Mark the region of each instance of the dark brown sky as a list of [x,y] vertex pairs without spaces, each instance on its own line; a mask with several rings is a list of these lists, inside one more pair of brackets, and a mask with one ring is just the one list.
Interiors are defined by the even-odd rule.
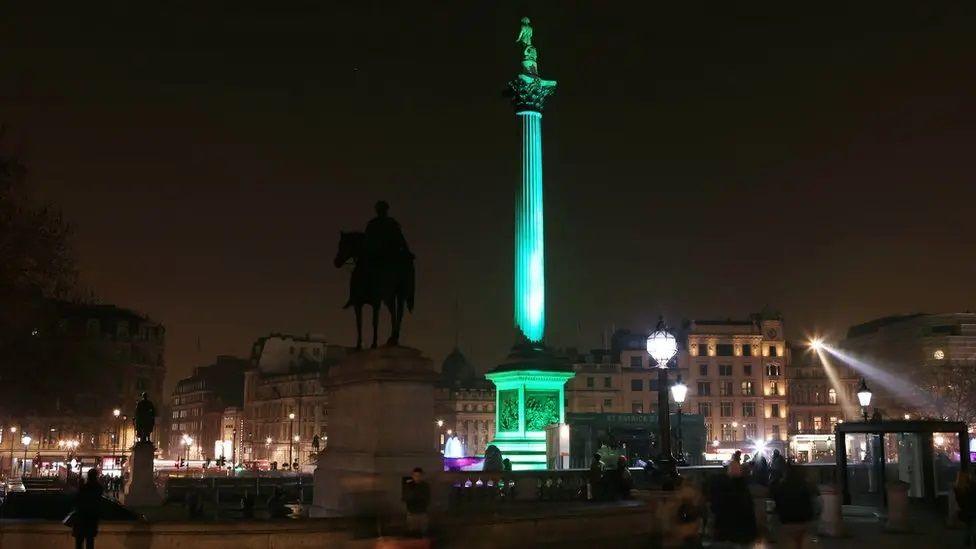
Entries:
[[330,7],[321,2],[227,3],[228,9],[188,2],[55,9],[17,1],[0,21],[0,117],[26,158],[41,195],[59,203],[77,227],[77,246],[85,280],[103,299],[147,312],[168,326],[170,370],[180,376],[219,353],[245,354],[254,338],[269,331],[318,332],[340,342],[351,342],[351,316],[340,310],[348,275],[330,266],[339,230],[363,227],[377,197],[389,200],[419,258],[418,312],[406,320],[405,339],[439,360],[452,346],[454,298],[462,304],[462,347],[484,368],[504,354],[511,341],[512,207],[519,170],[519,128],[500,91],[517,66],[518,17],[533,16],[542,72],[560,82],[544,118],[548,264],[548,336],[556,345],[596,346],[604,325],[647,327],[660,311],[672,318],[741,316],[768,304],[783,311],[793,335],[815,329],[844,330],[848,324],[896,312],[973,309],[976,277],[973,160],[976,149],[976,19],[972,3],[849,3],[728,7],[689,8],[563,1],[499,3],[356,2]]

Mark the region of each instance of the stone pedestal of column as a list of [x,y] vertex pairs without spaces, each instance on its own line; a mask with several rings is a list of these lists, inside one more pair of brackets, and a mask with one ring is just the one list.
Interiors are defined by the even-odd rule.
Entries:
[[436,499],[437,477],[444,467],[435,437],[434,386],[438,376],[431,361],[418,350],[405,347],[386,347],[351,354],[329,371],[328,446],[321,454],[314,475],[314,498],[310,516],[349,516],[399,517],[405,513],[401,499],[403,482],[415,467],[422,467]]
[[152,443],[148,441],[139,441],[132,447],[130,461],[130,474],[123,495],[123,503],[128,506],[154,506],[162,504],[162,499],[154,483],[154,474],[153,461],[155,453],[155,449]]

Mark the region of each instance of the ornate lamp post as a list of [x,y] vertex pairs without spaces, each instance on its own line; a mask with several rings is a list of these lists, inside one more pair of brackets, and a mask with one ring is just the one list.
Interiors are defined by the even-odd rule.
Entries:
[[[193,438],[187,434],[183,434],[182,439],[181,437],[181,442],[184,446],[184,460],[188,462],[189,455],[189,451],[190,447],[193,443]],[[187,468],[188,464],[187,462]]]
[[675,337],[667,328],[662,317],[659,321],[655,330],[646,340],[646,348],[649,355],[657,363],[658,373],[658,399],[659,447],[658,466],[670,476],[675,476],[675,461],[671,451],[670,415],[668,392],[668,364],[677,352],[677,341]]
[[292,411],[288,416],[289,420],[289,469],[293,461],[293,453],[294,447],[293,430],[295,415]]
[[670,389],[672,397],[677,405],[677,465],[687,465],[683,451],[682,424],[682,405],[686,397],[688,389],[687,385],[683,382],[679,373],[676,383],[672,385]]
[[868,408],[872,399],[873,393],[868,387],[864,378],[862,377],[857,393],[858,400],[862,408],[862,412],[864,421],[868,421]]
[[120,461],[118,455],[119,440],[120,434],[119,423],[121,415],[121,411],[119,408],[115,408],[112,413],[116,421],[115,424],[115,433],[113,439],[113,459],[121,470],[121,466],[118,462]]

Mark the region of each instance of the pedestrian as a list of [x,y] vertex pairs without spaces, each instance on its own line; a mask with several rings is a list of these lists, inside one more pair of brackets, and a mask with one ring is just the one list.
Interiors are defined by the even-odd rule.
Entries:
[[815,517],[815,505],[814,501],[818,494],[816,490],[806,479],[802,469],[794,466],[787,466],[784,471],[784,475],[780,482],[776,483],[771,490],[780,524],[780,542],[786,548],[802,549],[806,545],[811,523]]
[[959,510],[959,518],[965,525],[964,547],[971,548],[976,547],[976,482],[973,471],[969,471],[961,469],[957,476],[957,479],[954,491]]
[[675,481],[675,491],[673,497],[666,498],[662,503],[661,517],[665,517],[667,525],[663,533],[662,546],[667,547],[696,548],[702,547],[701,540],[705,503],[701,492],[696,485],[683,477],[678,477]]
[[270,518],[286,518],[292,513],[292,509],[285,505],[283,494],[280,487],[275,486],[272,495],[267,502],[267,508]]
[[600,453],[595,453],[589,469],[588,480],[588,488],[587,501],[596,501],[600,499],[602,482],[604,469],[604,465]]
[[771,486],[775,486],[777,484],[783,479],[787,465],[786,461],[781,453],[778,449],[774,449],[769,468],[769,481]]
[[507,473],[512,472],[513,470],[512,464],[510,459],[509,458],[505,458],[504,460],[503,458],[503,471]]
[[628,461],[626,456],[620,455],[618,459],[614,477],[615,483],[614,488],[618,497],[622,499],[629,499],[633,483],[632,475],[628,467]]
[[742,458],[741,451],[737,450],[736,449],[727,465],[727,472],[730,477],[740,477],[743,475]]
[[428,529],[428,510],[431,498],[430,486],[423,478],[424,471],[419,466],[412,470],[411,477],[404,482],[402,498],[406,507],[406,517],[408,534],[418,537],[426,537]]
[[71,527],[76,549],[94,549],[94,540],[97,535],[101,509],[101,502],[104,489],[98,480],[99,472],[95,467],[87,472],[87,480],[79,489],[75,497],[73,510],[63,522]]
[[710,489],[710,504],[713,517],[713,541],[726,543],[747,545],[752,543],[758,536],[758,532],[753,502],[742,467],[734,456],[727,473],[718,475],[712,479]]

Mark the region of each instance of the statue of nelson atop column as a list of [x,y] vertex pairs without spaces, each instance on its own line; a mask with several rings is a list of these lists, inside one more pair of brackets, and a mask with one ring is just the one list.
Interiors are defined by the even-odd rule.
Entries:
[[334,261],[336,268],[351,263],[353,268],[350,284],[349,298],[343,308],[354,308],[357,328],[357,349],[362,349],[362,307],[370,304],[372,312],[373,337],[371,347],[377,347],[379,311],[381,304],[385,304],[391,316],[391,334],[387,341],[387,345],[398,345],[404,309],[412,311],[414,302],[414,256],[409,247],[399,223],[389,215],[389,204],[381,200],[375,204],[376,216],[369,221],[364,232],[342,232],[340,236],[339,249]]

